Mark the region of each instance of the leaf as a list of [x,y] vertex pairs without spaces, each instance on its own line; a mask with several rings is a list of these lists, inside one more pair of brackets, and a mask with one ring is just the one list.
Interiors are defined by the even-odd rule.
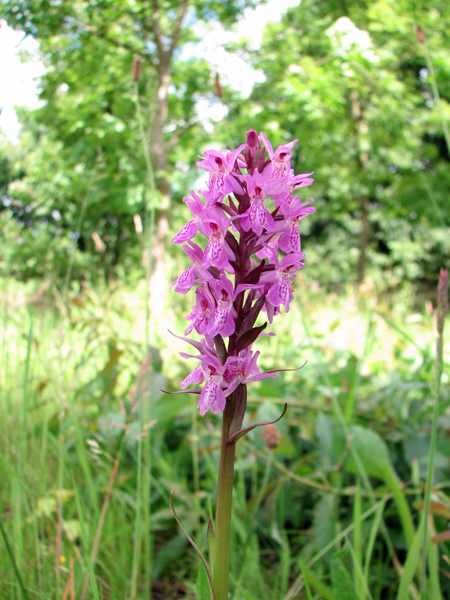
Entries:
[[300,559],[299,561],[300,567],[304,582],[305,586],[307,600],[313,600],[313,598],[309,584],[307,576],[307,568],[305,562]]
[[[225,240],[228,244],[236,256],[239,256],[239,245],[236,239],[233,234],[229,231],[228,230],[225,236]],[[220,206],[222,206],[226,209],[228,209],[228,207],[222,203],[220,203]],[[234,213],[232,213],[233,217]]]
[[242,283],[247,284],[256,284],[259,282],[261,274],[264,268],[265,264],[265,259],[263,259],[261,263],[256,267],[251,270],[245,277],[242,282]]
[[287,410],[287,403],[285,403],[283,412],[277,420],[257,423],[241,430],[232,435],[227,441],[227,445],[232,443],[236,443],[238,440],[251,431],[256,428],[262,426],[275,424],[276,423],[283,418]]
[[202,563],[201,565],[200,563],[198,572],[196,589],[197,593],[197,600],[210,600],[211,596],[210,592],[210,588],[206,571]]
[[[319,551],[333,541],[336,534],[336,503],[335,496],[331,494],[325,494],[315,506],[314,511],[313,527],[314,537],[314,545]],[[331,555],[329,550],[324,556],[326,561],[329,562]]]
[[217,354],[219,360],[222,365],[224,365],[226,361],[227,357],[227,353],[225,345],[223,338],[220,334],[217,334],[214,338],[214,344]]
[[396,600],[406,600],[408,597],[408,593],[409,587],[419,566],[419,562],[421,558],[421,553],[423,538],[423,529],[424,519],[422,519],[419,528],[418,528],[414,538],[413,543],[408,553],[401,578],[399,589]]
[[240,384],[236,390],[232,393],[231,401],[235,402],[232,421],[230,425],[229,432],[230,435],[234,435],[236,433],[241,429],[245,414],[247,403],[247,384]]
[[333,444],[334,436],[334,424],[331,417],[322,414],[317,417],[315,425],[315,437],[317,438],[318,446],[318,451],[320,462],[323,468],[328,470],[332,468],[334,464]]
[[264,295],[258,298],[250,310],[240,329],[241,334],[243,334],[250,330],[253,326],[264,304],[266,299]]
[[369,569],[371,561],[372,553],[376,538],[380,525],[386,502],[387,496],[385,496],[379,506],[375,514],[374,519],[372,524],[368,541],[366,544],[366,546],[364,574],[365,581],[369,581]]
[[214,569],[214,561],[215,539],[215,533],[211,518],[208,520],[207,535],[207,543],[208,549],[209,565],[212,573]]
[[257,338],[262,331],[267,327],[268,323],[266,322],[261,326],[253,328],[241,335],[236,344],[234,351],[237,353],[245,349],[253,343]]
[[[199,557],[204,567],[206,573],[209,586],[211,591],[212,599],[214,600],[214,595],[212,579],[210,571],[207,563],[202,553],[189,535],[183,527],[176,513],[173,502],[173,497],[175,490],[171,490],[170,497],[171,507],[176,521],[178,525],[189,542]],[[211,600],[208,597],[207,600]]]
[[[351,444],[356,451],[361,461],[364,468],[368,475],[384,480],[386,466],[393,472],[393,468],[390,461],[388,448],[378,433],[370,429],[357,425],[348,426],[348,432],[351,437]],[[335,435],[335,459],[340,460],[346,448],[347,442],[343,435],[342,431],[337,431]],[[359,474],[359,470],[352,455],[352,452],[347,452],[344,464],[345,470],[354,474]]]
[[114,348],[110,354],[108,361],[102,370],[100,374],[102,377],[107,378],[113,372],[114,368],[123,352],[124,351]]
[[325,584],[322,581],[302,560],[300,563],[302,574],[305,580],[305,585],[307,581],[320,595],[324,600],[344,600],[344,598],[336,597],[331,589]]
[[334,555],[331,560],[331,572],[333,592],[337,599],[354,600],[358,600],[357,596],[352,583],[351,578],[341,559]]
[[87,532],[82,510],[80,494],[74,480],[73,483],[75,494],[75,499],[79,520],[81,536],[85,557],[85,566],[88,573],[93,595],[95,600],[100,600],[100,598],[93,564],[89,557],[90,554],[89,549],[89,545]]
[[[431,502],[430,505],[430,512],[435,515],[447,520],[450,520],[450,507],[442,502]],[[417,510],[424,510],[424,502],[419,503],[421,504],[415,506]]]
[[432,542],[434,543],[438,543],[446,541],[450,541],[450,529],[444,531],[437,534],[432,537]]

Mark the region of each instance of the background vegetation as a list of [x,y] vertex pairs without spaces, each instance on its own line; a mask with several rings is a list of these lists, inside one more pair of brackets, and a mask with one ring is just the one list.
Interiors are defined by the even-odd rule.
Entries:
[[[281,445],[269,450],[258,430],[239,445],[233,521],[232,599],[442,599],[450,596],[449,348],[444,346],[444,371],[439,400],[434,387],[436,285],[441,267],[450,267],[450,133],[450,9],[446,1],[303,1],[265,29],[259,50],[244,40],[227,47],[265,75],[247,99],[193,50],[209,26],[231,27],[254,1],[12,1],[3,2],[0,14],[11,25],[38,39],[45,68],[38,110],[21,112],[22,131],[19,145],[0,145],[1,237],[0,263],[2,310],[0,520],[4,549],[0,554],[0,599],[196,598],[197,560],[174,522],[168,495],[174,487],[177,512],[188,532],[204,547],[205,523],[214,509],[219,447],[219,420],[199,417],[191,396],[163,396],[160,389],[177,389],[188,368],[177,356],[184,347],[168,337],[166,326],[180,333],[191,300],[165,291],[180,271],[181,253],[167,243],[188,216],[182,200],[198,178],[197,155],[209,148],[236,148],[249,128],[263,130],[275,145],[298,137],[292,162],[296,172],[315,171],[315,213],[301,228],[307,266],[299,279],[291,312],[276,324],[277,337],[260,340],[264,367],[307,365],[300,371],[251,387],[248,420],[269,420],[289,401],[287,417],[279,423]],[[434,483],[429,514],[423,519],[433,409],[438,409]],[[201,109],[208,104],[228,111],[224,121],[207,122]],[[422,545],[424,524],[433,540]],[[140,56],[141,78],[132,73]]]

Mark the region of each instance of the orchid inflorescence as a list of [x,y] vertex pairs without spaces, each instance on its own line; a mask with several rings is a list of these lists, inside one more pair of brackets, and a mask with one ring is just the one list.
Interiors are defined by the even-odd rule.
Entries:
[[[207,189],[183,198],[193,217],[171,241],[181,245],[192,263],[172,284],[176,292],[186,294],[196,283],[196,304],[186,318],[190,323],[185,332],[187,336],[194,330],[203,337],[198,341],[182,337],[199,351],[199,355],[180,354],[185,358],[195,358],[201,362],[181,384],[183,390],[192,384],[206,383],[203,388],[186,390],[200,395],[198,405],[202,416],[210,409],[216,414],[224,410],[228,397],[241,385],[276,376],[277,369],[261,373],[257,364],[259,353],[252,350],[252,345],[268,325],[254,326],[261,311],[266,312],[269,323],[284,308],[286,313],[293,298],[293,279],[304,264],[298,223],[315,210],[310,204],[312,199],[302,204],[300,196],[293,196],[293,190],[313,184],[312,173],[296,175],[290,165],[292,150],[297,140],[278,147],[275,152],[264,134],[249,130],[245,142],[234,151],[208,150],[196,164],[210,173]],[[192,241],[198,233],[208,240],[204,249]],[[267,207],[269,196],[273,206]]]

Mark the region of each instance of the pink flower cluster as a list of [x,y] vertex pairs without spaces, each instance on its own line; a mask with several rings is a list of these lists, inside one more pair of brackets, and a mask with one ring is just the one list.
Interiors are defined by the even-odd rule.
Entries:
[[[312,173],[296,175],[290,165],[293,147],[298,140],[278,147],[275,152],[264,134],[251,130],[247,133],[246,141],[233,152],[208,150],[196,165],[209,172],[208,188],[183,199],[192,214],[192,218],[171,241],[182,245],[192,264],[178,277],[172,286],[176,292],[184,294],[197,284],[195,306],[186,318],[190,323],[186,330],[185,336],[194,330],[203,337],[200,342],[187,338],[181,338],[193,345],[201,354],[195,356],[182,353],[182,357],[198,359],[200,363],[181,385],[182,390],[192,384],[206,383],[203,388],[187,390],[200,395],[198,406],[202,416],[210,409],[216,414],[224,410],[228,396],[240,385],[270,377],[276,377],[274,370],[261,373],[257,365],[259,352],[252,352],[252,345],[267,325],[254,326],[260,311],[266,312],[269,323],[280,312],[283,305],[286,313],[293,298],[293,281],[298,270],[304,266],[298,223],[315,210],[308,202],[302,203],[299,196],[293,196],[293,190],[313,184]],[[191,241],[198,233],[207,240],[204,248]],[[228,338],[227,346],[223,338]]]

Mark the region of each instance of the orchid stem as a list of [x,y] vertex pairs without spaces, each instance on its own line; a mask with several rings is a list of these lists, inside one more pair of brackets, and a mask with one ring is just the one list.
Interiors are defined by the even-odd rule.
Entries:
[[226,405],[223,416],[221,451],[219,469],[215,525],[215,556],[213,568],[213,583],[215,600],[228,600],[231,522],[233,484],[234,476],[235,443],[226,444],[230,434],[230,429],[235,411],[238,392],[234,391]]

